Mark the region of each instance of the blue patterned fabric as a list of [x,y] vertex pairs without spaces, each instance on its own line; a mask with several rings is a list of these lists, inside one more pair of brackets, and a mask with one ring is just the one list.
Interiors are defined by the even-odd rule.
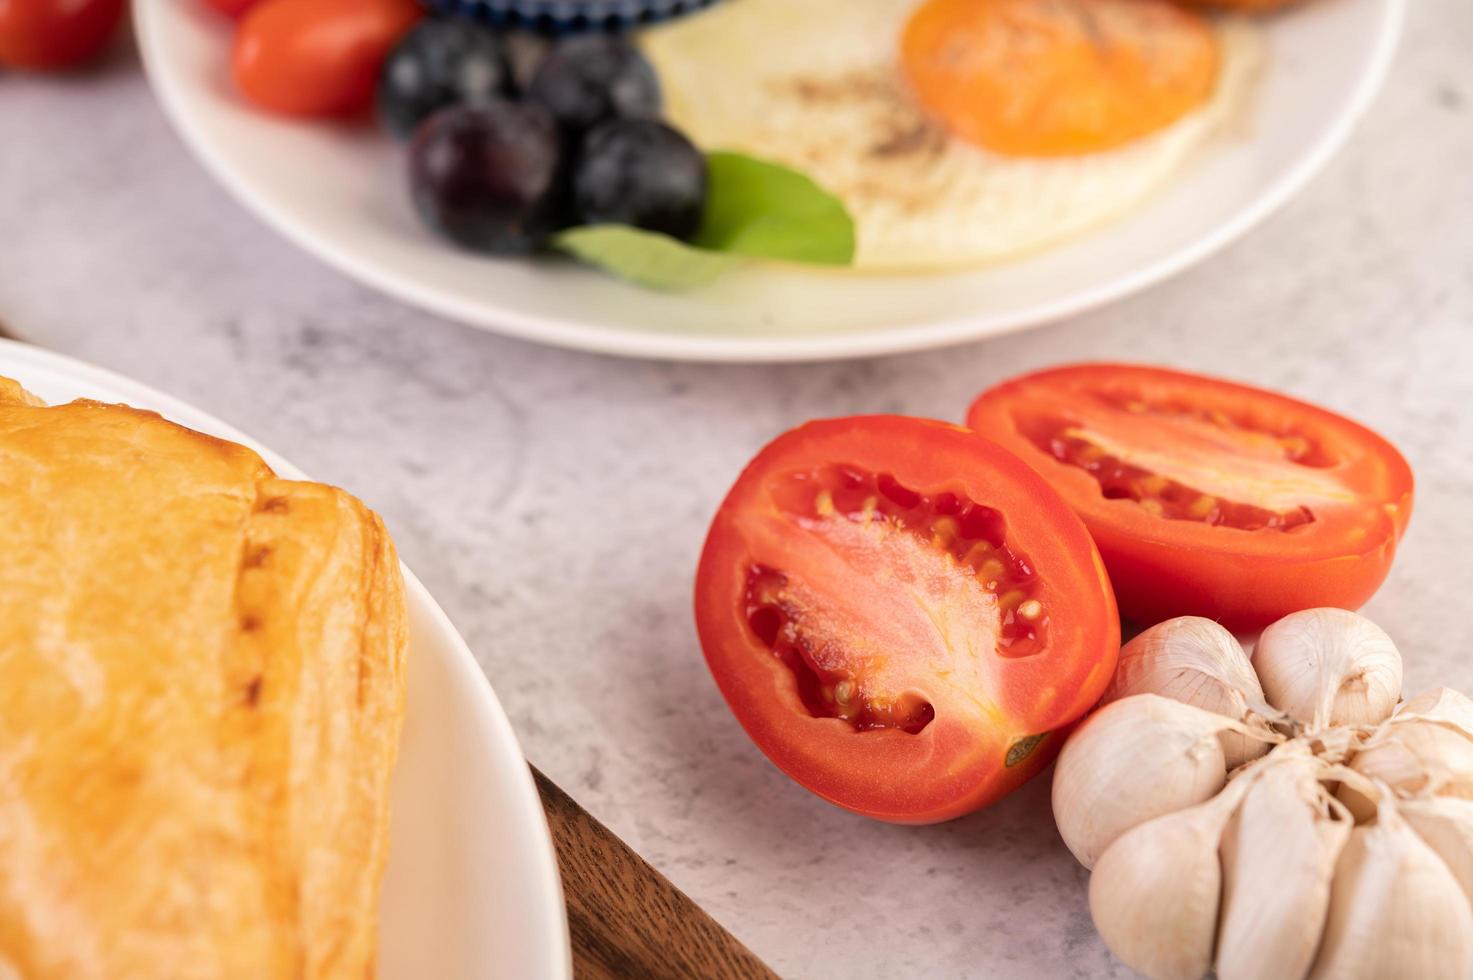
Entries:
[[596,30],[622,30],[692,12],[710,5],[718,0],[425,0],[429,7],[442,13],[468,17],[496,26],[509,27],[519,26],[554,35]]

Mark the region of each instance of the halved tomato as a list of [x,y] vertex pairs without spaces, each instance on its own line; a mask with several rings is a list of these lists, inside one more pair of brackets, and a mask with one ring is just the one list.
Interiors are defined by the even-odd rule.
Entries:
[[695,619],[707,662],[730,707],[753,740],[777,766],[812,792],[849,810],[895,822],[922,823],[948,819],[992,803],[1047,765],[1063,741],[1060,733],[1094,704],[1112,675],[1119,649],[1119,621],[1102,563],[1082,523],[1048,485],[1010,452],[958,426],[904,417],[874,416],[810,422],[779,437],[758,454],[732,488],[712,523],[696,578]]
[[1052,369],[1013,379],[983,393],[970,408],[968,424],[1017,453],[1049,480],[1084,520],[1104,557],[1124,616],[1143,624],[1187,614],[1214,618],[1235,631],[1252,630],[1297,610],[1320,606],[1359,608],[1383,582],[1411,513],[1414,477],[1397,449],[1375,433],[1332,412],[1274,393],[1236,383],[1159,368],[1114,364],[1087,364]]

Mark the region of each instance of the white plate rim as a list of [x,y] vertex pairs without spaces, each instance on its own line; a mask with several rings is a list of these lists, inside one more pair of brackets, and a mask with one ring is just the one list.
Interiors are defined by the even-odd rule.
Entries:
[[362,285],[452,320],[526,341],[609,355],[692,362],[772,363],[854,359],[934,349],[1057,322],[1132,295],[1189,268],[1239,239],[1295,195],[1340,149],[1382,85],[1403,30],[1407,0],[1384,0],[1370,61],[1336,115],[1296,163],[1265,184],[1250,204],[1190,244],[1126,275],[1054,300],[997,313],[957,316],[922,324],[899,324],[860,333],[749,339],[691,334],[633,334],[607,330],[580,320],[529,313],[515,308],[461,300],[443,294],[391,269],[371,266],[317,236],[311,227],[242,177],[196,123],[161,65],[168,58],[157,11],[167,0],[139,0],[133,5],[135,30],[146,75],[173,127],[197,158],[237,201],[292,243]]
[[[476,707],[478,726],[492,734],[488,741],[498,753],[510,748],[517,755],[515,799],[512,803],[519,823],[535,828],[539,843],[537,860],[542,887],[526,900],[543,902],[542,917],[556,926],[548,936],[552,946],[543,952],[546,962],[560,965],[560,972],[548,980],[567,980],[572,974],[571,947],[563,891],[553,841],[531,771],[509,719],[464,639],[421,581],[401,562],[407,602],[418,607],[429,616],[450,654],[450,662],[457,683],[471,693],[471,701]],[[249,436],[207,412],[144,383],[69,356],[23,342],[0,338],[0,362],[48,370],[118,392],[173,419],[197,419],[209,427],[211,434],[245,445],[259,454],[278,475],[291,479],[310,479],[302,470]]]

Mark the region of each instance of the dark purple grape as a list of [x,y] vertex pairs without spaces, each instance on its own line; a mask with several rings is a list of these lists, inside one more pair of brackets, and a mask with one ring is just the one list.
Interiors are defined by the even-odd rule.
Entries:
[[638,118],[659,116],[661,103],[660,88],[654,69],[643,55],[628,41],[618,37],[594,34],[578,36],[558,42],[542,60],[528,87],[527,97],[547,107],[567,130],[578,134],[604,120],[617,117]]
[[482,102],[507,93],[511,74],[501,43],[495,34],[470,21],[429,19],[422,22],[397,42],[380,71],[376,98],[379,117],[386,130],[399,140],[408,139],[421,122],[439,109],[452,105]]
[[417,130],[410,148],[411,189],[418,211],[429,226],[456,243],[478,251],[500,254],[531,251],[559,224],[564,208],[560,137],[554,118],[540,106],[495,99],[479,105],[450,107],[434,114]]
[[574,205],[579,220],[585,224],[619,223],[661,232],[683,239],[691,237],[699,229],[706,193],[706,159],[686,137],[666,124],[650,119],[613,119],[592,129],[582,142],[573,177]]

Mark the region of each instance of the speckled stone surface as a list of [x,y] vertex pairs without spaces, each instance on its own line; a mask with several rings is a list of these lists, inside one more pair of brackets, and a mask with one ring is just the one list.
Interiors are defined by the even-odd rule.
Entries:
[[699,656],[689,610],[689,586],[707,519],[742,463],[772,434],[812,416],[888,410],[957,419],[977,389],[1011,373],[1067,358],[1135,358],[1218,372],[1319,400],[1377,427],[1404,447],[1419,476],[1417,513],[1392,577],[1368,609],[1403,646],[1410,690],[1445,682],[1473,692],[1473,114],[1473,7],[1464,0],[1418,0],[1391,81],[1345,151],[1294,203],[1223,254],[1151,292],[1066,324],[943,352],[843,364],[783,367],[682,366],[606,359],[508,341],[422,314],[353,284],[271,233],[216,186],[170,131],[126,52],[92,76],[56,82],[0,77],[0,319],[17,336],[140,378],[241,426],[323,479],[350,487],[386,515],[404,554],[463,631],[510,714],[530,758],[786,976],[854,978],[1126,976],[1092,933],[1083,873],[1057,839],[1043,780],[992,810],[936,828],[902,828],[871,823],[818,802],[768,765],[726,711]]

